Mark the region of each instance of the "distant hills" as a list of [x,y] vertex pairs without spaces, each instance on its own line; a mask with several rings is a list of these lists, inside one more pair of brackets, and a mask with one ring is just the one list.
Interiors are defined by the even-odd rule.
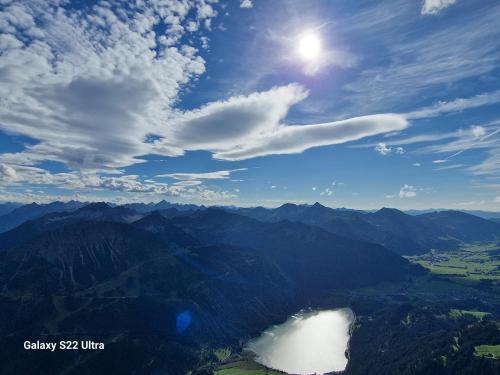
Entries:
[[459,211],[446,211],[436,212],[419,215],[409,215],[396,209],[383,208],[375,212],[367,212],[355,210],[333,209],[316,203],[312,205],[305,205],[285,204],[275,209],[267,209],[262,207],[252,208],[243,208],[236,210],[237,213],[263,221],[275,222],[285,220],[297,222],[319,227],[335,234],[365,241],[377,243],[388,248],[397,253],[405,255],[424,253],[432,249],[450,249],[464,242],[477,241],[494,241],[500,239],[500,224]]
[[[66,246],[72,250],[86,241],[93,241],[100,238],[100,228],[111,223],[115,226],[119,224],[124,232],[128,227],[131,233],[142,231],[144,246],[148,243],[147,239],[152,239],[167,246],[182,248],[205,245],[210,246],[230,245],[253,249],[253,254],[264,257],[280,269],[301,288],[310,289],[315,287],[329,285],[333,287],[363,285],[384,280],[404,278],[410,267],[406,261],[382,246],[337,235],[321,228],[287,220],[276,222],[260,221],[246,216],[216,208],[200,209],[192,211],[177,211],[173,208],[167,209],[168,219],[162,214],[165,210],[148,213],[140,213],[123,206],[112,207],[104,203],[92,203],[73,211],[50,213],[36,219],[29,220],[9,231],[0,234],[0,250],[17,253],[31,253],[34,248],[44,247],[59,252]],[[312,268],[317,269],[317,273],[309,273]],[[78,254],[81,260],[87,255]],[[44,250],[44,254],[50,254],[50,250]],[[79,230],[86,233],[77,235]],[[85,241],[81,241],[79,236],[83,236]],[[122,250],[114,250],[117,255]],[[90,230],[95,227],[95,234]],[[63,262],[59,259],[58,264]]]
[[[444,210],[421,213],[414,211],[409,214],[396,209],[384,208],[377,211],[367,211],[329,208],[317,203],[313,205],[297,205],[288,203],[273,209],[258,207],[251,208],[221,207],[216,208],[263,222],[274,222],[285,221],[296,222],[324,229],[330,233],[349,238],[379,244],[399,254],[410,255],[425,253],[431,249],[451,249],[462,243],[478,241],[494,241],[500,239],[500,219],[493,218],[489,220],[461,211]],[[194,212],[205,211],[208,207],[189,204],[177,204],[164,201],[156,203],[132,203],[118,206],[104,203],[86,203],[71,201],[66,203],[58,202],[47,204],[31,204],[20,206],[13,204],[0,204],[0,210],[9,211],[0,217],[0,233],[9,231],[23,224],[24,226],[9,234],[1,237],[0,248],[6,248],[16,241],[12,239],[21,234],[29,238],[39,233],[41,227],[54,228],[73,221],[92,220],[119,222],[133,222],[152,212],[156,212],[166,218],[189,215]],[[43,217],[40,222],[36,220]]]
[[[500,212],[491,211],[477,210],[459,210],[459,211],[486,219],[500,219]],[[417,210],[405,210],[404,212],[410,215],[418,215],[435,212],[444,211],[449,211],[449,209],[439,208],[435,209]]]
[[56,202],[58,201],[47,204],[41,204],[33,203],[16,207],[0,217],[0,233],[16,227],[26,221],[54,212],[72,211],[84,206],[86,203],[74,201],[64,202]]

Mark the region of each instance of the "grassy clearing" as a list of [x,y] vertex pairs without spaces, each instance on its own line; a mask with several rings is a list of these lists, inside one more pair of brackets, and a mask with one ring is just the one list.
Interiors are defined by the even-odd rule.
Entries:
[[489,280],[500,281],[500,249],[496,243],[491,243],[487,244],[479,244],[465,245],[455,250],[449,251],[439,251],[433,250],[423,255],[407,257],[408,260],[419,264],[428,269],[434,274],[459,281],[478,282],[481,280]]
[[479,320],[481,320],[488,315],[490,315],[490,313],[486,312],[470,310],[465,310],[451,309],[449,313],[449,317],[455,319],[457,319],[464,316],[472,316],[478,319]]
[[255,362],[252,355],[245,351],[236,356],[236,358],[220,366],[214,373],[216,375],[283,375],[283,373],[281,372],[269,369]]
[[215,371],[215,375],[283,375],[283,373],[276,371],[268,369],[252,361],[245,360],[242,360],[230,363],[221,366],[218,370]]
[[214,354],[220,362],[224,362],[225,361],[230,357],[232,353],[230,348],[220,348],[216,350],[215,349]]
[[477,356],[490,358],[499,359],[500,359],[500,345],[481,345],[475,347],[475,352],[473,353]]

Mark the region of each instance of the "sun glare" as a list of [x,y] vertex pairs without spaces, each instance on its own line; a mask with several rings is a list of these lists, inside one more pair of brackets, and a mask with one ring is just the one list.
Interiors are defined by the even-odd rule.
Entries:
[[320,41],[316,36],[311,34],[307,34],[300,37],[298,43],[298,52],[304,59],[311,60],[317,57],[321,49],[321,45]]

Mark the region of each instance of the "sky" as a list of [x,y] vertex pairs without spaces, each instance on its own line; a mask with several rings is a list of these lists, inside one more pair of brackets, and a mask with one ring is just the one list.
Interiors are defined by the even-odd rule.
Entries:
[[500,2],[494,0],[354,1],[244,0],[113,0],[0,0],[0,201],[41,202],[76,199],[86,201],[134,202],[167,201],[210,205],[275,206],[285,203],[321,203],[330,207],[419,209],[436,208],[500,210]]

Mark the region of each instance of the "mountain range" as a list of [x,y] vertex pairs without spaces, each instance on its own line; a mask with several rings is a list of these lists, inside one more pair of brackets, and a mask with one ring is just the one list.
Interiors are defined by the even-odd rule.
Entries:
[[[204,349],[240,345],[242,338],[254,337],[268,326],[284,320],[291,314],[306,306],[321,304],[337,291],[373,286],[385,282],[406,282],[425,274],[424,269],[400,256],[456,246],[466,242],[499,240],[500,224],[461,212],[445,211],[412,216],[395,209],[384,208],[375,212],[332,209],[319,204],[309,205],[286,204],[276,209],[206,207],[191,205],[112,205],[104,203],[56,202],[48,205],[35,204],[18,207],[0,217],[4,230],[0,235],[0,309],[7,318],[0,321],[0,329],[4,336],[0,341],[0,371],[4,373],[130,373],[131,368],[137,373],[181,374],[209,360],[212,352]],[[18,354],[19,342],[29,336],[56,339],[60,337],[93,337],[105,342],[108,348],[105,352],[83,353],[55,353],[57,360],[47,361],[35,352]]]
[[500,239],[500,226],[495,222],[462,212],[449,210],[416,215],[409,215],[396,209],[383,208],[375,212],[366,212],[357,210],[333,209],[316,203],[312,205],[304,205],[286,204],[274,209],[269,209],[261,207],[253,208],[241,208],[235,211],[242,215],[268,222],[275,222],[286,220],[302,223],[322,228],[332,233],[360,240],[377,243],[399,254],[410,255],[425,253],[431,249],[437,249],[441,250],[454,248],[465,242],[482,241],[495,241]]

